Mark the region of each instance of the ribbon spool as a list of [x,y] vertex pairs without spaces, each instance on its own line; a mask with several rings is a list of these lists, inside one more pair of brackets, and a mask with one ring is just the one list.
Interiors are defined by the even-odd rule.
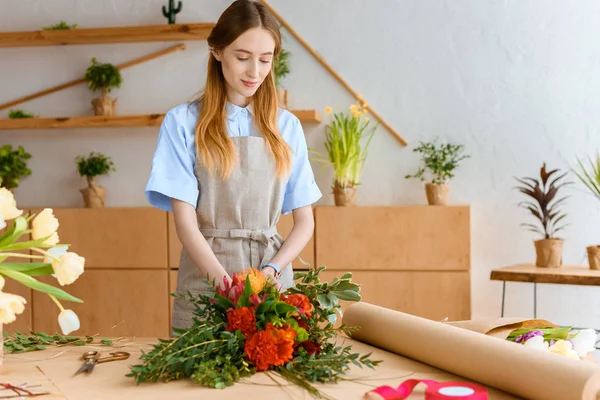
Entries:
[[402,400],[408,398],[418,383],[423,383],[427,385],[425,392],[425,400],[488,400],[488,394],[486,388],[480,385],[466,382],[439,382],[428,380],[409,379],[405,381],[396,389],[389,386],[381,386],[371,391],[377,394],[386,400]]

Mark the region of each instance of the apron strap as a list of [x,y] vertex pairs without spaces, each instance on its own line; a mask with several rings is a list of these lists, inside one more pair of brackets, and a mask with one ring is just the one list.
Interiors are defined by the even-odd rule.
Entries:
[[250,254],[252,262],[252,267],[256,268],[260,267],[260,262],[258,244],[259,242],[268,247],[272,243],[268,240],[278,234],[276,226],[272,226],[264,230],[236,229],[200,229],[200,232],[206,237],[236,239],[245,239],[250,240]]

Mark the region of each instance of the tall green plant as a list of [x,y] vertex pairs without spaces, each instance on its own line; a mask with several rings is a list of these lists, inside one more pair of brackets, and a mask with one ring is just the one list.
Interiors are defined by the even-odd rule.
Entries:
[[289,61],[291,54],[288,50],[282,49],[277,57],[275,58],[273,68],[274,78],[276,87],[280,88],[281,81],[284,77],[290,73]]
[[421,158],[422,164],[414,175],[405,175],[406,179],[414,178],[434,184],[443,184],[454,177],[454,173],[461,161],[470,157],[464,153],[464,146],[449,143],[445,144],[439,144],[437,138],[432,142],[420,142],[419,146],[413,149],[413,152],[422,154]]
[[589,169],[586,168],[583,163],[579,158],[578,160],[579,171],[573,171],[579,179],[590,191],[593,196],[600,200],[600,153],[597,153],[595,161],[588,157]]
[[103,175],[107,175],[112,171],[116,171],[114,164],[110,157],[105,156],[101,153],[91,152],[88,157],[78,156],[76,160],[78,171],[81,177],[86,177],[89,187],[92,188],[96,186],[95,177]]
[[19,186],[21,178],[31,175],[31,171],[27,165],[27,160],[31,158],[31,154],[26,152],[22,146],[20,145],[14,150],[11,144],[0,147],[0,186],[9,189],[14,189]]
[[334,171],[333,187],[350,188],[360,184],[359,180],[365,163],[368,149],[376,127],[369,128],[369,119],[366,115],[367,111],[366,105],[350,105],[350,113],[342,112],[333,113],[331,107],[326,107],[326,113],[332,115],[331,121],[325,128],[327,158],[323,155],[313,150],[310,151],[315,154],[314,160],[332,166]]

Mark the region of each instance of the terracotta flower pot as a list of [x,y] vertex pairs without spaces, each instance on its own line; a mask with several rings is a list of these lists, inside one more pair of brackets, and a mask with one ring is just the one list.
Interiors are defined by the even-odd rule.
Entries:
[[333,189],[335,205],[338,206],[355,206],[356,193],[357,187],[350,187],[346,188],[336,185],[334,185]]
[[590,246],[586,248],[587,252],[589,265],[590,269],[599,270],[600,270],[600,245],[593,245],[595,246]]
[[447,205],[448,203],[450,191],[450,184],[437,184],[427,183],[425,186],[428,203],[430,205]]
[[277,95],[279,108],[280,107],[284,109],[288,109],[289,94],[288,90],[280,88],[277,88]]
[[84,199],[84,203],[86,208],[103,208],[105,204],[106,192],[106,188],[99,186],[94,186],[92,187],[87,187],[80,190]]
[[562,266],[563,250],[564,240],[560,239],[542,239],[534,241],[536,253],[536,266],[546,268],[558,268]]
[[102,95],[92,100],[93,111],[95,116],[111,116],[115,115],[116,103],[118,99],[109,97],[108,92],[109,91],[103,90]]

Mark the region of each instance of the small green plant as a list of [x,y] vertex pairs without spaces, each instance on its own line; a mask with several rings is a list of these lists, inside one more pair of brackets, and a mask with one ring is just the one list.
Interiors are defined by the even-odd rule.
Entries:
[[60,23],[54,25],[42,27],[42,30],[64,30],[75,29],[79,26],[77,24],[69,25],[64,21],[61,20]]
[[31,175],[31,171],[27,166],[27,160],[31,158],[31,154],[27,153],[22,146],[19,146],[14,150],[11,144],[0,147],[0,187],[3,187],[7,189],[14,189],[19,186],[21,178]]
[[276,88],[280,88],[281,81],[284,77],[290,73],[289,61],[291,54],[288,50],[282,49],[276,58],[275,58],[273,66],[273,70]]
[[597,153],[596,160],[588,159],[589,165],[589,169],[586,169],[582,161],[578,159],[579,172],[574,171],[576,175],[579,179],[589,190],[593,196],[600,200],[600,153]]
[[111,171],[115,172],[114,164],[110,157],[105,156],[101,153],[91,152],[88,157],[78,156],[76,160],[79,175],[86,178],[90,188],[96,187],[95,178],[102,175],[108,175]]
[[531,231],[539,234],[545,239],[556,239],[556,233],[564,229],[567,225],[557,226],[567,215],[560,212],[559,207],[568,197],[567,196],[557,199],[557,195],[560,188],[573,183],[561,181],[568,173],[568,171],[555,177],[551,182],[550,177],[558,172],[558,168],[547,172],[545,163],[543,163],[540,172],[540,180],[529,177],[519,178],[514,178],[523,185],[516,187],[519,191],[532,198],[535,201],[523,201],[518,205],[532,213],[539,222],[540,226],[529,223],[523,223],[520,225]]
[[176,14],[180,12],[182,8],[182,3],[183,2],[179,1],[177,7],[174,6],[174,0],[169,0],[169,6],[168,10],[164,4],[162,7],[162,12],[164,17],[168,18],[168,23],[171,24],[175,24],[176,20]]
[[9,110],[8,117],[10,119],[18,119],[31,118],[35,118],[39,117],[39,115],[35,115],[24,111],[21,109],[17,109],[19,110]]
[[369,119],[367,115],[367,104],[350,105],[350,113],[340,112],[334,112],[330,106],[325,109],[326,114],[332,114],[331,122],[325,127],[326,138],[325,145],[327,152],[327,158],[314,150],[309,150],[318,157],[313,160],[332,165],[334,170],[333,186],[341,188],[352,188],[360,184],[359,180],[366,158],[368,148],[375,131],[375,127],[369,128]]
[[422,165],[415,174],[405,176],[406,179],[414,178],[433,184],[442,184],[446,183],[455,176],[454,173],[461,161],[470,157],[464,153],[464,145],[446,144],[439,144],[437,139],[432,142],[420,142],[419,146],[413,149],[413,152],[422,154]]
[[88,68],[84,77],[88,84],[88,88],[93,91],[102,90],[103,96],[107,96],[110,92],[112,88],[117,88],[121,86],[122,81],[122,77],[119,70],[114,65],[107,63],[98,63],[95,57],[91,59],[92,63]]

